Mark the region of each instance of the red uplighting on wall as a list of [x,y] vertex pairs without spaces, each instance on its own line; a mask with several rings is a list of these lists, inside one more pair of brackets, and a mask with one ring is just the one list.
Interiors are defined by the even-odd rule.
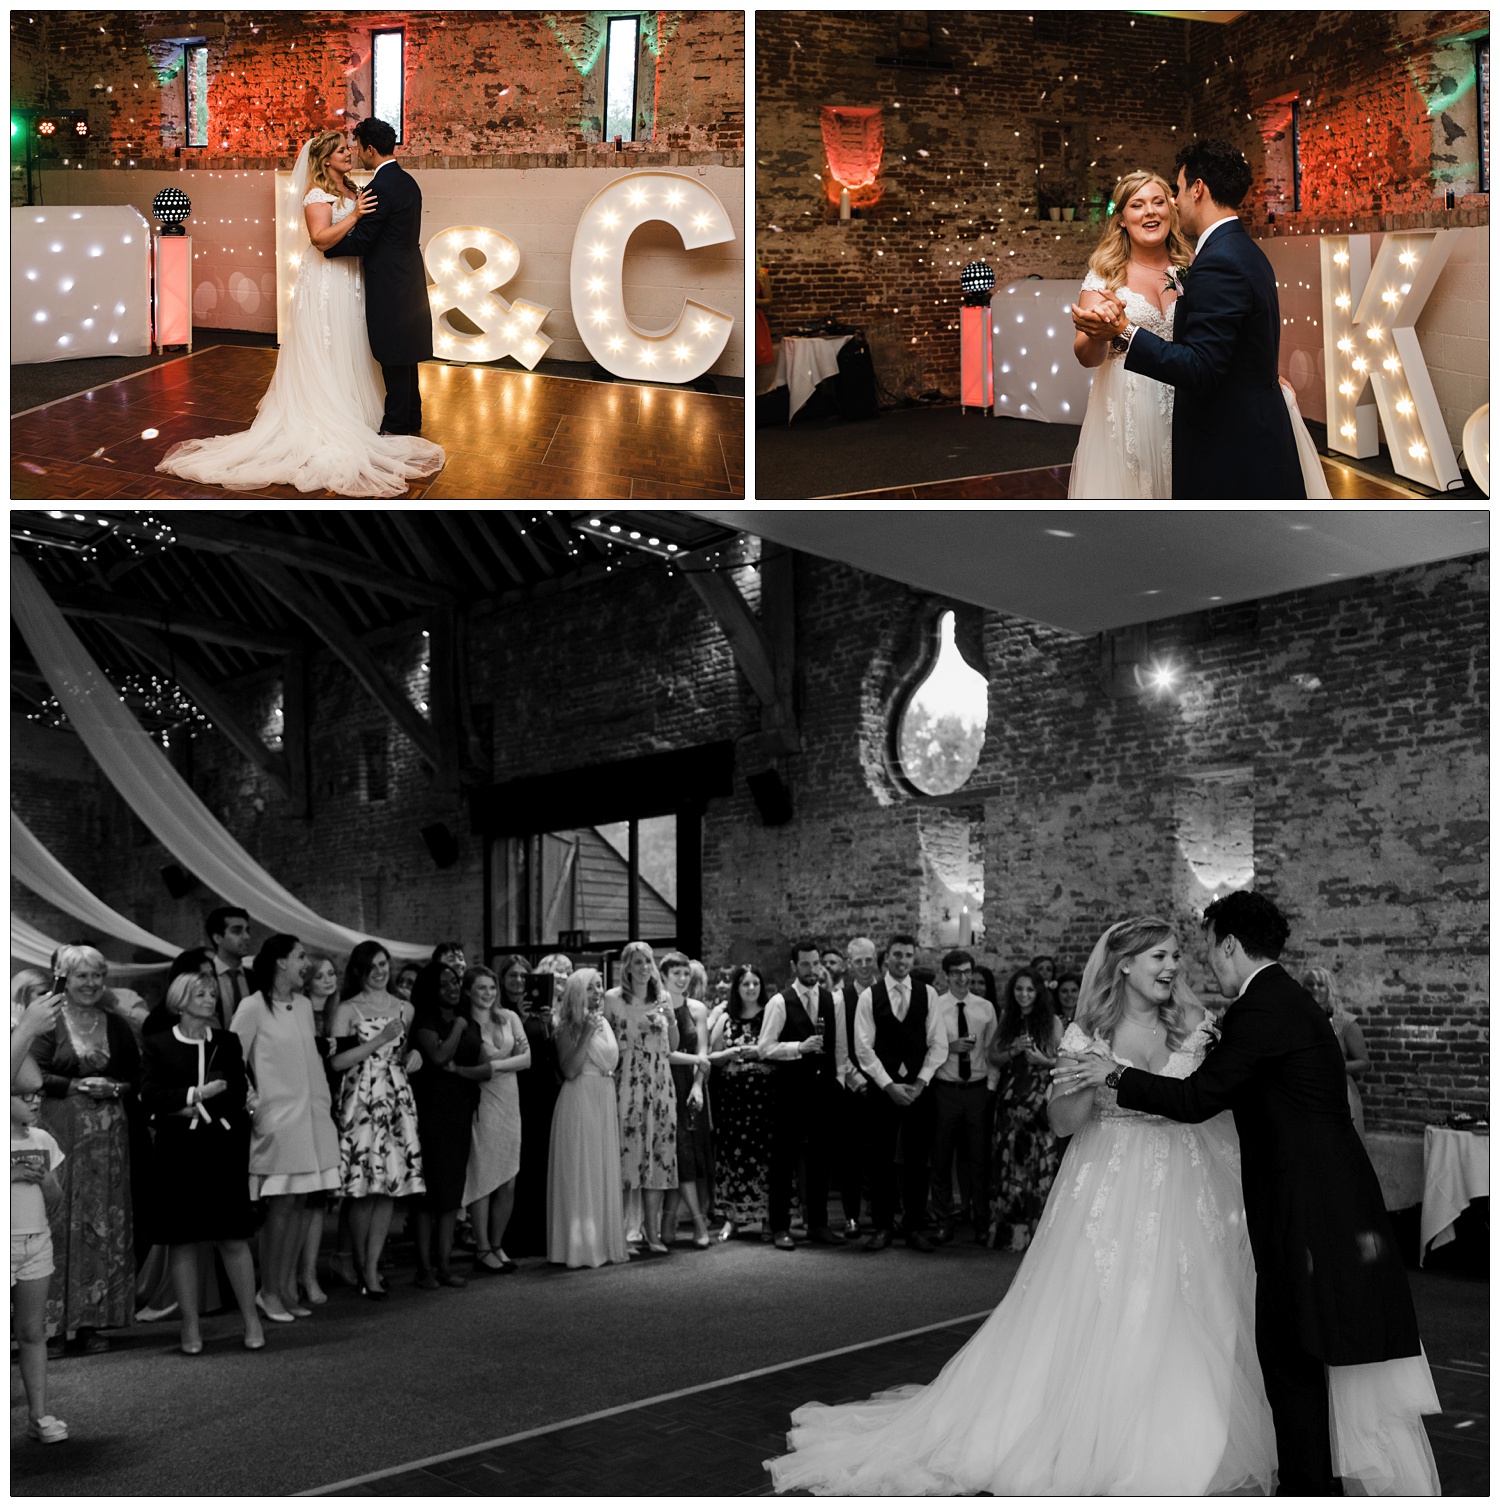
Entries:
[[822,134],[829,170],[825,183],[830,202],[837,204],[844,189],[849,191],[851,206],[867,207],[879,202],[882,192],[878,177],[883,155],[884,142],[882,106],[856,107],[824,106],[821,112]]

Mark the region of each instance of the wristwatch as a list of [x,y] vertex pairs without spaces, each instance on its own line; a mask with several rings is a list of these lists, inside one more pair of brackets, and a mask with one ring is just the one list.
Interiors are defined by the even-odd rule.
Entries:
[[[1109,341],[1110,348],[1114,353],[1123,355],[1129,350],[1129,342],[1128,333],[1121,333],[1113,336]],[[1131,328],[1127,324],[1127,331]]]
[[1104,1081],[1106,1087],[1112,1090],[1117,1090],[1123,1073],[1124,1069],[1120,1067],[1115,1067],[1106,1077]]

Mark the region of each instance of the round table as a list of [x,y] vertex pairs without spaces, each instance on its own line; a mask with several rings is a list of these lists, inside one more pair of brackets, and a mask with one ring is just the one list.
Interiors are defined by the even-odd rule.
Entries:
[[1420,1225],[1419,1265],[1425,1262],[1429,1247],[1435,1249],[1456,1240],[1454,1226],[1459,1216],[1475,1198],[1488,1197],[1488,1135],[1430,1125],[1424,1131],[1424,1188]]

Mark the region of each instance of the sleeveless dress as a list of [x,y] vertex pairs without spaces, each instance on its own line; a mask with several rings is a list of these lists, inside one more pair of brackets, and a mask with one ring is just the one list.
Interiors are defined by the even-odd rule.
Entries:
[[[463,1196],[465,1206],[492,1193],[517,1176],[521,1161],[522,1129],[517,1072],[506,1071],[481,1082],[479,1104],[473,1126]],[[514,1016],[508,1012],[502,1015],[502,1041],[498,1052],[486,1041],[483,1048],[495,1060],[502,1060],[527,1050],[525,1034]]]
[[[371,1196],[403,1197],[425,1191],[416,1104],[404,1063],[408,1048],[403,1037],[387,1043],[342,1074],[338,1110],[341,1190],[348,1196],[356,1198]],[[354,1037],[340,1039],[338,1051],[373,1039],[396,1017],[356,1014]]]
[[[1238,1140],[1228,1114],[1194,1127],[1119,1109],[1112,1090],[1098,1089],[1092,1116],[1070,1141],[1039,1227],[1009,1291],[989,1319],[929,1386],[896,1388],[863,1402],[830,1407],[815,1402],[793,1412],[788,1456],[766,1462],[776,1489],[839,1494],[1185,1494],[1270,1489],[1275,1462],[1274,1436],[1254,1344],[1254,1275],[1240,1190]],[[1205,1022],[1169,1057],[1165,1075],[1186,1078],[1200,1062],[1212,1036]],[[1063,1050],[1087,1050],[1091,1045],[1076,1024],[1063,1036]]]
[[626,1189],[665,1190],[679,1186],[676,1143],[676,1095],[670,1070],[669,1030],[659,1007],[619,1002],[609,1011],[619,1047],[617,1078],[622,1183]]
[[[308,245],[299,263],[275,373],[248,431],[174,444],[156,470],[242,492],[286,483],[308,493],[327,491],[345,497],[405,496],[412,481],[436,476],[447,459],[441,447],[415,436],[378,434],[384,411],[384,380],[368,346],[362,261],[357,257],[330,258]],[[353,203],[313,187],[302,202],[332,205],[335,225],[353,212]]]
[[[713,1176],[712,1144],[706,1095],[702,1106],[695,1109],[689,1105],[689,1096],[695,1080],[695,1069],[683,1064],[671,1064],[671,1071],[677,1102],[677,1153],[679,1182],[684,1183]],[[675,1010],[679,1034],[679,1051],[696,1054],[701,1050],[691,1011],[685,1002]]]
[[591,1038],[580,1074],[562,1084],[552,1118],[546,1201],[549,1261],[571,1267],[591,1267],[628,1260],[624,1227],[617,1109],[614,1076],[620,1052],[608,1020],[604,1018]]
[[[723,1063],[713,1072],[713,1122],[715,1157],[715,1206],[720,1216],[742,1227],[758,1224],[768,1230],[768,1175],[771,1141],[771,1065],[758,1060]],[[757,1045],[764,1012],[742,1021],[731,1012],[724,1020],[723,1046]]]
[[1039,1222],[1064,1152],[1064,1143],[1053,1133],[1045,1111],[1051,1088],[1050,1070],[1033,1065],[1023,1053],[1003,1064],[999,1070],[992,1153],[989,1245],[1003,1249],[1024,1250]]

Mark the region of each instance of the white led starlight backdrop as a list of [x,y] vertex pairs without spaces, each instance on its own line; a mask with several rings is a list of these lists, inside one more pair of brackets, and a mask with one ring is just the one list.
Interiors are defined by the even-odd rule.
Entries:
[[687,250],[735,240],[729,217],[718,197],[697,179],[677,173],[644,170],[623,175],[593,197],[580,218],[571,256],[571,305],[580,336],[595,361],[619,378],[687,382],[703,374],[722,354],[735,322],[733,316],[688,297],[675,323],[661,331],[642,331],[626,315],[622,290],[625,248],[634,229],[657,220],[676,228]]
[[18,365],[105,355],[143,355],[151,352],[150,225],[135,208],[125,205],[12,209],[11,262],[11,360]]
[[[434,326],[435,355],[453,360],[489,361],[510,355],[531,370],[553,342],[540,328],[551,310],[521,299],[509,304],[494,291],[516,275],[520,265],[519,249],[508,235],[480,227],[458,226],[441,231],[429,241],[424,254],[428,272],[437,285],[429,290]],[[479,332],[461,328],[451,321],[453,313],[461,313]],[[469,258],[472,251],[483,259],[477,267]]]
[[994,415],[1051,423],[1082,424],[1095,372],[1080,365],[1073,352],[1074,329],[1069,308],[1080,297],[1077,279],[1065,280],[1025,280],[996,288],[990,303],[993,349]]
[[[1414,326],[1455,244],[1456,231],[1415,230],[1386,233],[1372,268],[1370,235],[1320,236],[1328,448],[1358,458],[1378,453],[1377,408],[1396,472],[1426,487],[1443,490],[1462,485],[1460,472]],[[1360,400],[1373,387],[1375,406]]]

